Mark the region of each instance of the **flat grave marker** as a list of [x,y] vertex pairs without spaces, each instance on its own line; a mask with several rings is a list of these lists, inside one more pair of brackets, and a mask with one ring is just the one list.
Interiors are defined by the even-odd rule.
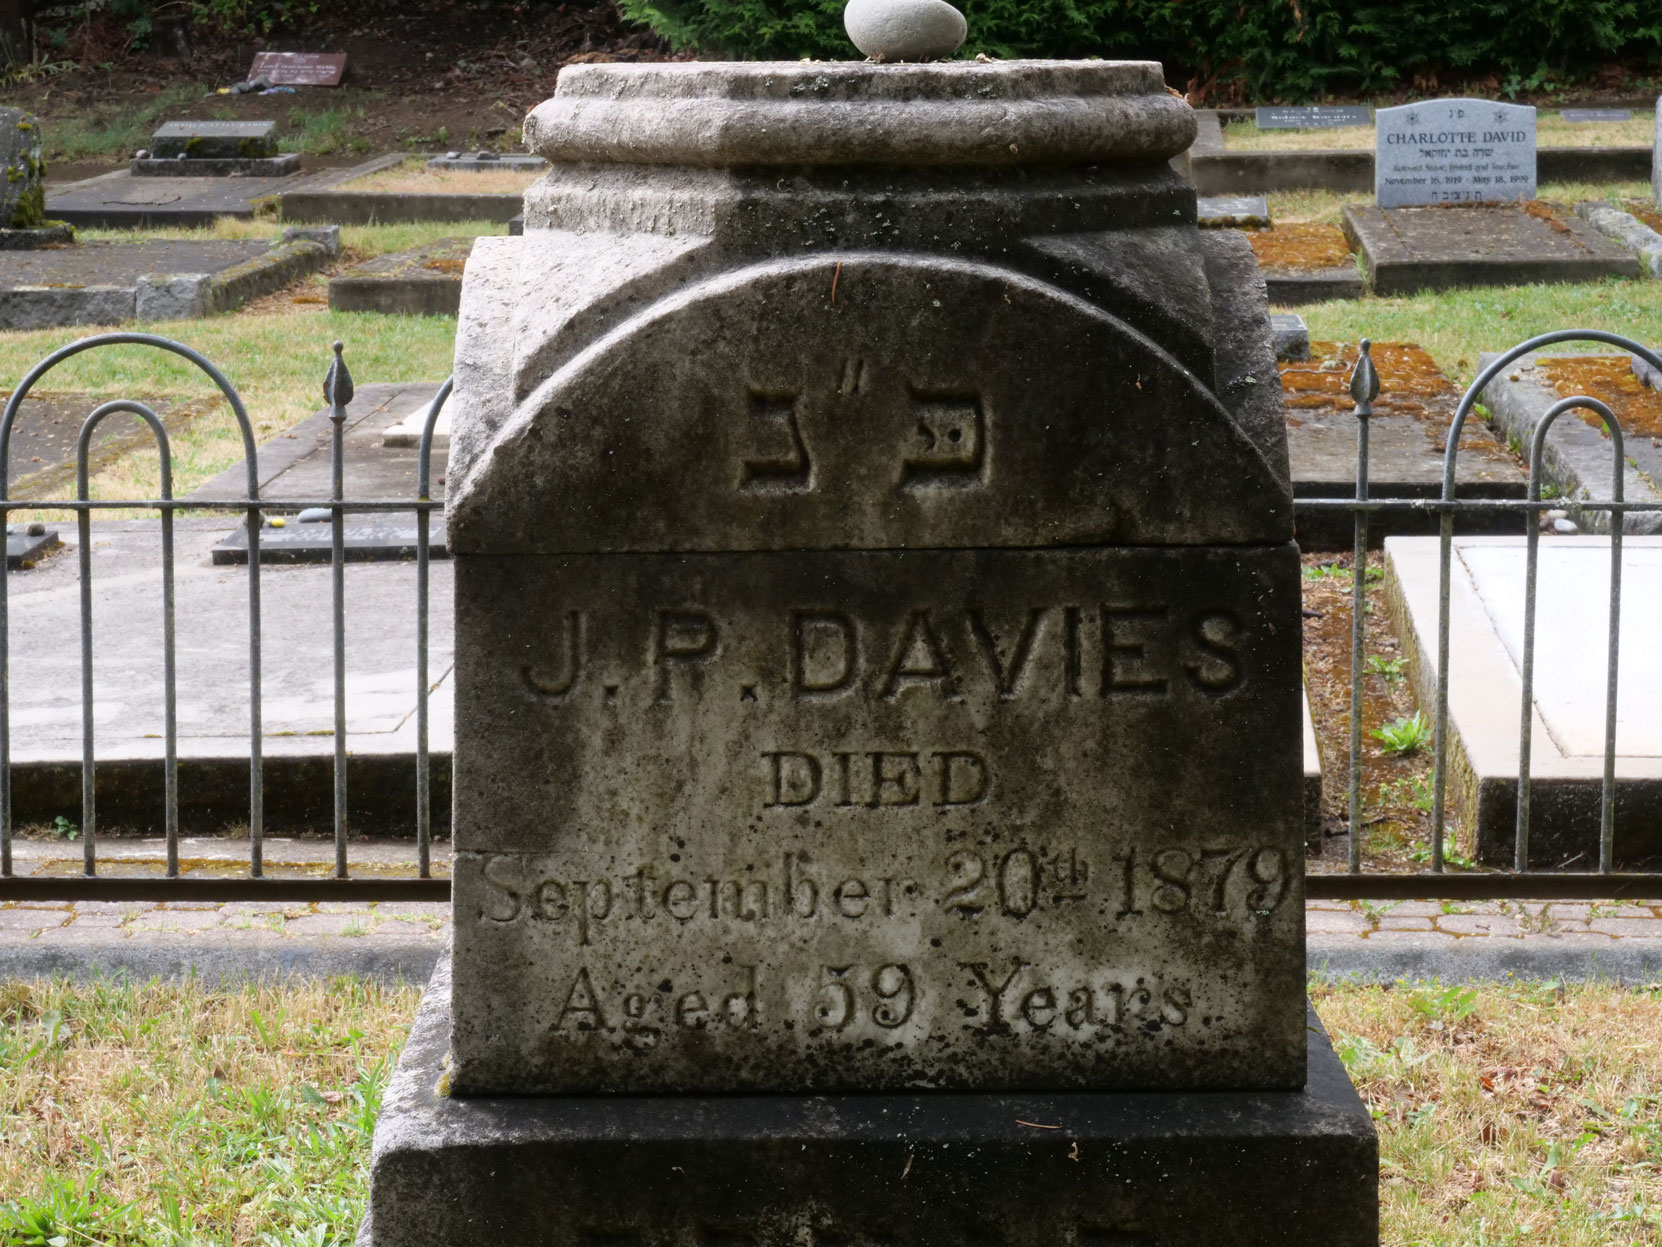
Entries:
[[276,122],[268,120],[246,120],[242,121],[173,121],[162,124],[151,136],[149,151],[153,159],[234,158],[272,157],[278,155]]
[[249,73],[249,81],[263,76],[274,85],[310,86],[338,86],[342,80],[347,61],[347,53],[308,53],[263,51],[255,54]]
[[44,557],[62,545],[58,532],[41,523],[6,525],[6,570],[21,570],[33,567]]
[[1475,99],[1441,99],[1378,110],[1376,114],[1375,195],[1379,208],[1536,198],[1536,109]]
[[1557,282],[1586,282],[1609,276],[1640,277],[1641,263],[1622,246],[1567,209],[1552,204],[1450,203],[1437,206],[1385,208],[1368,205],[1346,205],[1343,212],[1344,231],[1360,255],[1367,288],[1376,295],[1396,295],[1453,288]]
[[328,289],[329,307],[336,311],[362,311],[414,315],[456,315],[460,302],[463,271],[475,241],[472,237],[444,238],[409,250],[383,254],[355,266],[331,278]]
[[1260,130],[1328,129],[1369,125],[1373,119],[1373,110],[1368,106],[1268,106],[1255,109],[1255,123]]
[[1202,228],[1266,228],[1271,225],[1270,210],[1265,196],[1242,195],[1238,196],[1198,197],[1196,202],[1197,224]]
[[1248,239],[1263,273],[1271,306],[1296,306],[1335,299],[1361,298],[1363,290],[1362,277],[1343,231],[1324,223],[1287,223],[1248,233]]
[[1561,110],[1560,115],[1565,122],[1573,124],[1607,124],[1624,122],[1632,119],[1631,109],[1567,109]]

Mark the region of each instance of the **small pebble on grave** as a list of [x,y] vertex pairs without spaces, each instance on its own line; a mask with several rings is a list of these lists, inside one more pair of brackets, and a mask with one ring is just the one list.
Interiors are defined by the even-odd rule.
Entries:
[[944,0],[851,0],[844,12],[845,30],[855,46],[871,60],[886,62],[915,62],[942,59],[957,51],[967,38],[967,23],[962,13]]

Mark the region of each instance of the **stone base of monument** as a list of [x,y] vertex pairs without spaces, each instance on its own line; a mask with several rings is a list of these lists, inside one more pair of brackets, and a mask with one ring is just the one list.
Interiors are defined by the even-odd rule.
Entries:
[[1624,248],[1569,211],[1557,211],[1548,205],[1491,203],[1381,209],[1371,205],[1346,205],[1343,217],[1344,232],[1360,255],[1368,291],[1382,296],[1467,287],[1589,281],[1611,276],[1640,277],[1640,262]]
[[25,525],[8,525],[6,531],[6,566],[8,570],[30,568],[62,544],[57,531],[38,523]]
[[436,170],[462,172],[491,172],[505,170],[531,172],[541,172],[549,167],[547,160],[540,156],[523,153],[501,153],[485,151],[468,153],[451,152],[428,159],[427,168]]
[[[1530,847],[1534,868],[1597,869],[1603,772],[1610,547],[1605,537],[1542,537],[1538,570]],[[1449,688],[1450,802],[1463,826],[1462,849],[1487,865],[1510,865],[1513,859],[1522,689],[1520,672],[1525,594],[1526,540],[1521,537],[1456,537],[1451,567]],[[1618,864],[1639,862],[1662,851],[1662,720],[1653,711],[1662,699],[1662,665],[1644,639],[1662,608],[1662,537],[1628,537],[1623,546],[1621,651],[1616,770],[1615,854]],[[1432,537],[1392,538],[1385,544],[1387,601],[1422,705],[1434,702],[1438,635],[1439,541]]]
[[1377,1133],[1313,1012],[1308,1023],[1309,1081],[1302,1092],[537,1097],[447,1098],[450,962],[445,957],[436,969],[382,1106],[374,1140],[370,1204],[357,1247],[565,1247],[583,1243],[699,1244],[1088,1244],[1094,1247],[1294,1247],[1377,1247]]
[[298,153],[286,153],[271,157],[176,158],[136,158],[130,161],[129,168],[134,176],[189,177],[283,177],[299,172],[302,158]]
[[328,299],[332,311],[363,311],[415,315],[456,315],[460,304],[463,269],[475,240],[471,237],[442,239],[410,250],[381,255],[356,266],[330,280]]
[[75,240],[73,226],[61,221],[50,221],[38,228],[0,229],[0,251],[23,250],[33,250],[45,247],[69,244]]
[[[1624,498],[1630,502],[1662,503],[1662,445],[1662,395],[1631,384],[1631,361],[1624,355],[1548,351],[1522,359],[1488,386],[1483,398],[1497,427],[1524,447],[1533,444],[1535,429],[1551,407],[1563,398],[1586,394],[1610,403],[1625,432]],[[1558,419],[1548,430],[1542,460],[1543,479],[1566,500],[1611,500],[1615,462],[1611,444],[1600,429],[1571,411]],[[1631,534],[1662,532],[1662,512],[1629,514],[1623,530]],[[1609,532],[1609,513],[1583,512],[1575,519],[1585,532]],[[1486,367],[1499,356],[1487,352],[1479,355],[1479,367]]]

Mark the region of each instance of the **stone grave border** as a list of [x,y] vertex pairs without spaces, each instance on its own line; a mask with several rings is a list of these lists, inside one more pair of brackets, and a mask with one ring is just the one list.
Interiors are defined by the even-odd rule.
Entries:
[[19,330],[86,324],[115,324],[127,321],[194,319],[232,310],[252,299],[279,289],[305,275],[323,268],[340,250],[338,227],[285,229],[265,253],[213,273],[152,273],[141,276],[133,285],[82,286],[24,285],[0,290],[0,329]]
[[[1448,802],[1472,835],[1474,859],[1485,864],[1510,866],[1514,854],[1521,678],[1459,556],[1461,546],[1524,546],[1526,537],[1455,536],[1451,579],[1448,714]],[[1597,819],[1603,775],[1604,756],[1562,755],[1537,708],[1532,736],[1531,844],[1537,861],[1565,850],[1564,835],[1594,829],[1591,842],[1574,842],[1598,860]],[[1390,616],[1402,643],[1411,682],[1423,705],[1437,704],[1439,537],[1386,537],[1384,591]],[[1662,828],[1662,759],[1618,754],[1617,800],[1623,829]],[[1591,543],[1608,563],[1608,539],[1597,537],[1554,537],[1553,543]],[[1654,854],[1656,831],[1636,855]],[[1625,538],[1655,548],[1657,537]]]
[[346,184],[403,163],[409,156],[403,152],[377,158],[344,171],[326,183],[315,182],[277,194],[281,219],[286,222],[315,222],[348,225],[369,225],[393,223],[439,223],[481,220],[505,223],[522,213],[523,198],[520,194],[452,192],[434,194],[400,191],[353,191]]
[[[1374,156],[1371,150],[1328,149],[1295,151],[1228,151],[1224,147],[1220,112],[1214,110],[1198,110],[1198,135],[1188,154],[1190,175],[1199,195],[1218,196],[1309,189],[1372,194],[1374,186]],[[1538,182],[1644,181],[1650,177],[1653,155],[1651,146],[1627,146],[1599,148],[1540,147],[1537,153]],[[1243,119],[1251,114],[1243,109],[1239,114]]]
[[1601,233],[1622,245],[1638,259],[1643,274],[1655,279],[1662,279],[1662,235],[1653,230],[1634,215],[1605,201],[1582,201],[1575,206],[1575,214]]
[[[1548,431],[1543,452],[1542,479],[1567,500],[1609,501],[1613,457],[1610,442],[1573,412],[1556,421]],[[1527,455],[1537,424],[1562,396],[1531,374],[1535,360],[1545,357],[1562,358],[1611,352],[1563,351],[1549,347],[1516,361],[1513,367],[1492,380],[1479,399],[1488,409],[1492,425],[1509,443],[1521,446]],[[1648,437],[1628,436],[1625,446],[1629,461],[1624,468],[1624,496],[1628,502],[1662,502],[1662,487],[1648,485],[1643,474],[1662,484],[1662,451],[1652,446]],[[1662,513],[1640,512],[1628,516],[1626,533],[1662,533]],[[1609,533],[1610,512],[1590,510],[1576,519],[1584,532]],[[1498,353],[1484,352],[1477,359],[1480,372],[1500,357]]]

